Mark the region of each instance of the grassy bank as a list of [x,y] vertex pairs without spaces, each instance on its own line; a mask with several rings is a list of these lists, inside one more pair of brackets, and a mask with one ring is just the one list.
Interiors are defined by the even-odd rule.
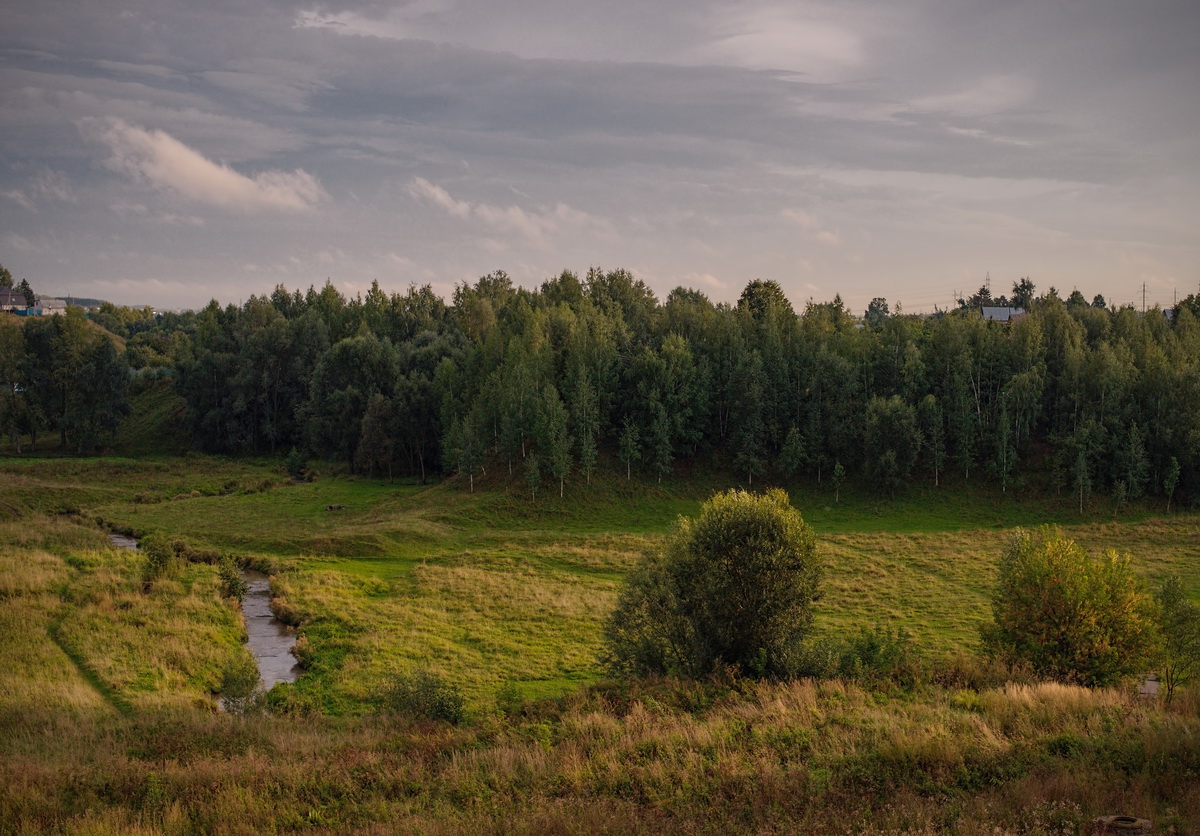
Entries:
[[[292,484],[274,462],[245,462],[194,456],[174,459],[29,459],[0,461],[0,503],[22,514],[75,512],[121,530],[175,537],[274,571],[278,611],[299,626],[306,675],[278,696],[290,706],[338,714],[369,713],[392,673],[426,667],[460,687],[472,705],[487,705],[502,687],[530,697],[563,693],[600,677],[601,626],[625,572],[658,544],[678,515],[695,513],[703,499],[727,484],[715,476],[664,484],[625,480],[619,472],[602,475],[591,486],[571,485],[564,499],[551,492],[533,501],[520,482],[493,471],[473,494],[455,480],[439,484],[333,477]],[[818,484],[792,485],[792,498],[818,533],[826,575],[817,628],[838,633],[877,626],[907,629],[921,649],[932,656],[975,648],[979,624],[990,616],[988,600],[995,563],[1012,526],[1056,522],[1091,550],[1115,547],[1131,553],[1135,567],[1153,583],[1171,573],[1182,575],[1193,594],[1200,592],[1195,516],[1152,517],[1145,509],[1081,519],[1069,502],[1030,492],[994,494],[977,487],[920,489],[889,501],[850,488],[835,505]],[[95,605],[62,633],[69,648],[103,628],[106,606]],[[198,594],[215,581],[209,567],[191,566],[173,583]],[[121,689],[154,691],[143,674],[138,686],[120,679]],[[127,565],[122,571],[132,590],[134,569]]]
[[1113,690],[1091,691],[1059,685],[1010,685],[976,691],[936,689],[895,696],[847,683],[802,681],[732,690],[715,686],[647,685],[636,691],[592,690],[507,715],[491,714],[464,728],[373,720],[345,721],[148,712],[129,717],[61,719],[35,710],[15,724],[10,713],[0,718],[0,817],[7,832],[122,833],[394,832],[445,833],[710,833],[751,832],[1035,834],[1078,834],[1093,817],[1117,811],[1151,817],[1158,833],[1192,833],[1200,813],[1200,730],[1194,693],[1168,711]]
[[[1179,573],[1193,596],[1200,594],[1200,546],[1195,515],[1153,516],[1148,509],[1083,518],[1053,497],[1000,495],[962,486],[885,501],[851,489],[835,504],[820,485],[793,485],[792,498],[817,531],[827,574],[817,627],[837,634],[877,625],[906,628],[928,658],[967,654],[911,688],[855,682],[610,686],[598,664],[602,626],[624,572],[658,545],[674,520],[726,485],[717,476],[665,485],[625,480],[619,472],[532,501],[520,483],[493,472],[474,495],[455,480],[435,485],[325,476],[312,483],[291,483],[276,463],[189,458],[0,459],[0,635],[0,690],[0,832],[254,832],[301,829],[317,832],[697,832],[826,830],[832,832],[1075,833],[1091,816],[1122,811],[1154,816],[1159,832],[1186,832],[1200,817],[1200,694],[1189,692],[1169,707],[1138,701],[1129,690],[1092,691],[1028,682],[1012,684],[968,659],[988,603],[995,563],[1011,526],[1056,522],[1089,549],[1121,548],[1149,581]],[[236,718],[212,713],[222,667],[240,652],[241,624],[211,564],[182,562],[146,587],[143,557],[109,546],[100,525],[175,538],[273,570],[278,609],[298,624],[305,674],[272,695],[286,716]],[[466,695],[470,721],[463,727],[408,723],[374,713],[392,674],[416,668],[438,672]]]

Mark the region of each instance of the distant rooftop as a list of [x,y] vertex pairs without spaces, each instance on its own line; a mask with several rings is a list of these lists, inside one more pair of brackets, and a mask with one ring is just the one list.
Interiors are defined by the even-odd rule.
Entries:
[[1025,315],[1024,309],[1020,308],[996,306],[982,306],[981,311],[985,321],[1011,322],[1016,321]]

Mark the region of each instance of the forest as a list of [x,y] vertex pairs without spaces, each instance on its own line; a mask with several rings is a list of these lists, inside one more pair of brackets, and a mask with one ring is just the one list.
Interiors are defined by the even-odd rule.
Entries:
[[979,307],[992,303],[985,287],[954,310],[911,316],[877,298],[861,317],[841,302],[808,302],[798,314],[776,281],[750,281],[735,304],[715,303],[696,290],[677,288],[662,301],[629,271],[590,269],[582,278],[568,271],[528,291],[499,271],[459,285],[447,303],[427,285],[388,295],[376,282],[365,296],[345,297],[331,283],[303,292],[280,287],[237,306],[212,302],[201,311],[165,315],[107,304],[90,319],[125,342],[123,354],[87,327],[81,311],[0,330],[1,424],[12,443],[50,431],[81,453],[101,445],[126,412],[124,376],[133,387],[167,377],[186,402],[185,420],[194,448],[207,452],[320,458],[372,475],[458,473],[470,480],[490,464],[523,476],[531,494],[589,482],[602,450],[617,458],[626,472],[670,481],[701,456],[745,480],[864,477],[891,493],[917,480],[985,480],[1006,490],[1034,473],[1048,473],[1053,487],[1086,505],[1094,492],[1108,493],[1118,504],[1155,494],[1170,502],[1195,495],[1200,453],[1200,367],[1200,299],[1191,295],[1171,311],[1108,307],[1075,291],[1064,300],[1053,287],[1038,296],[1028,278],[1014,283],[1011,302],[1028,310],[1009,324],[984,320]]

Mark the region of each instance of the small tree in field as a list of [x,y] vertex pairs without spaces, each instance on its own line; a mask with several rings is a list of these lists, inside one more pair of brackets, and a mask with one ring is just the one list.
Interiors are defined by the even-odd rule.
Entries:
[[821,570],[815,555],[815,535],[781,489],[758,495],[736,490],[712,496],[695,519],[680,518],[668,539],[665,551],[631,573],[607,624],[606,639],[610,666],[625,675],[661,673],[700,677],[728,667],[752,676],[786,675],[791,655],[812,625],[812,603],[817,596]]
[[1171,502],[1178,484],[1180,475],[1180,466],[1176,457],[1171,457],[1167,473],[1164,479],[1164,491],[1167,496],[1167,512],[1170,514]]
[[1092,557],[1073,541],[1048,528],[1036,536],[1018,528],[1002,558],[992,602],[994,622],[981,628],[985,649],[1006,661],[1027,663],[1042,675],[1086,685],[1106,685],[1142,670],[1154,654],[1158,640],[1155,604],[1129,566],[1128,558],[1111,551],[1100,557]]
[[1177,688],[1188,683],[1200,672],[1200,606],[1189,600],[1178,577],[1171,577],[1164,582],[1157,596],[1160,608],[1163,643],[1160,668],[1168,702],[1172,699]]

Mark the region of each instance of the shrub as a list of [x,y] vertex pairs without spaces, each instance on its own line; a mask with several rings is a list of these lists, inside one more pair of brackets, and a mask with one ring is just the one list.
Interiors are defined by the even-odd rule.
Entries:
[[458,689],[433,672],[421,668],[411,673],[395,675],[383,697],[383,710],[418,720],[441,720],[456,726],[465,718],[464,701]]
[[143,581],[148,586],[168,572],[176,560],[176,553],[170,544],[157,537],[145,537],[139,544],[139,548],[146,560],[146,564],[143,570]]
[[248,590],[248,584],[242,577],[236,563],[230,557],[224,556],[218,564],[218,571],[224,594],[228,597],[235,598],[239,601],[243,600]]
[[717,494],[704,504],[697,519],[681,518],[669,536],[664,553],[649,559],[629,575],[606,629],[607,663],[618,673],[635,675],[661,673],[700,677],[731,668],[754,677],[787,675],[795,649],[812,625],[812,603],[817,595],[820,576],[813,531],[790,504],[786,493],[778,489],[759,495],[737,490]]
[[910,688],[924,677],[916,647],[909,633],[902,628],[893,628],[876,625],[870,628],[862,627],[857,632],[844,637],[839,634],[822,636],[797,648],[792,660],[791,673],[796,676],[819,678],[837,677],[870,684],[888,681]]
[[227,662],[222,671],[220,686],[221,702],[224,709],[231,714],[245,714],[259,709],[263,703],[263,692],[260,686],[260,674],[255,660],[245,651],[238,653]]
[[1157,639],[1154,603],[1129,565],[1128,558],[1111,551],[1098,558],[1090,557],[1080,546],[1053,530],[1044,529],[1038,537],[1017,529],[1000,563],[998,581],[992,600],[994,621],[980,630],[986,651],[1008,661],[1028,663],[1037,674],[1087,685],[1105,685],[1141,670],[1153,654]]
[[309,478],[308,463],[307,456],[295,447],[292,447],[285,459],[285,467],[288,473],[289,477],[296,481],[307,481]]

